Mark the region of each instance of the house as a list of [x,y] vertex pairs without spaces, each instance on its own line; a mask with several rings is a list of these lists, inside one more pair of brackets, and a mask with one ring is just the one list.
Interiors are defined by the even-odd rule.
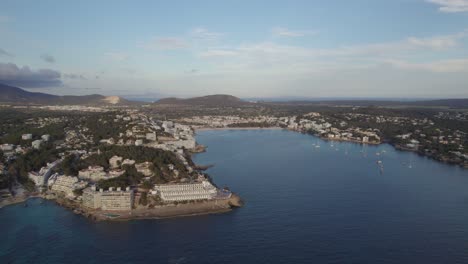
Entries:
[[146,139],[151,141],[155,141],[157,140],[156,135],[157,134],[153,132],[151,133],[146,133]]
[[142,163],[136,164],[135,165],[136,170],[141,173],[145,176],[151,176],[153,175],[153,171],[152,170],[153,164],[150,162],[147,161]]
[[23,134],[22,136],[22,140],[31,140],[32,138],[32,134]]
[[79,171],[78,177],[82,179],[94,181],[98,181],[106,178],[107,174],[102,166],[90,166],[87,168]]
[[120,167],[120,165],[122,162],[123,158],[119,156],[114,156],[109,159],[110,168],[112,168],[112,169]]
[[43,140],[33,140],[31,144],[34,149],[39,149],[41,146],[43,142]]
[[138,139],[136,140],[135,141],[135,146],[139,146],[143,145],[143,140],[142,139]]

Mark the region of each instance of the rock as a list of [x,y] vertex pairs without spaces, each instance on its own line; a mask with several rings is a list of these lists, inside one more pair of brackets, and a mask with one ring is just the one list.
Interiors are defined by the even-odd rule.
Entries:
[[235,195],[237,194],[232,194],[231,198],[229,200],[229,202],[228,202],[231,207],[241,207],[245,204],[244,203],[240,197],[241,196]]

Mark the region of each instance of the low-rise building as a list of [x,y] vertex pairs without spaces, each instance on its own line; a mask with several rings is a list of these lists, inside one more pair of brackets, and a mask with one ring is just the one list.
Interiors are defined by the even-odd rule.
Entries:
[[146,161],[146,162],[135,164],[135,167],[137,171],[141,173],[145,176],[148,177],[153,175],[153,171],[152,170],[153,164],[150,162]]
[[128,159],[124,159],[126,160],[123,160],[121,164],[122,166],[127,165],[133,165],[135,164],[135,160]]
[[22,136],[22,140],[31,140],[32,138],[32,134],[23,134]]
[[34,149],[39,149],[41,146],[43,142],[43,140],[33,140],[31,144]]
[[121,169],[112,169],[114,170],[110,170],[107,176],[110,178],[112,178],[120,176],[124,174],[125,172],[125,170]]
[[0,145],[0,150],[4,151],[2,152],[13,151],[14,147],[14,145],[10,144],[4,144]]
[[93,181],[95,182],[106,178],[107,174],[102,166],[90,166],[87,168],[79,171],[78,177],[82,179],[87,180]]
[[28,173],[28,177],[34,182],[36,186],[41,186],[46,185],[49,178],[51,174],[53,169],[59,164],[61,163],[61,160],[57,160],[51,163],[47,163],[47,165],[41,168],[39,172],[36,172],[32,171]]
[[155,141],[157,140],[156,133],[152,132],[153,133],[146,133],[146,139],[151,141]]
[[110,166],[112,169],[120,167],[120,165],[122,162],[123,158],[119,156],[114,156],[110,158],[109,161]]

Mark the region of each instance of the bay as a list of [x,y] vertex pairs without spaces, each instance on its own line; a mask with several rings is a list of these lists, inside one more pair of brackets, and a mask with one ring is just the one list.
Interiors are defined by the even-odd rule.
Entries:
[[224,214],[157,220],[143,220],[124,222],[93,222],[56,205],[52,202],[33,199],[28,201],[28,208],[20,204],[0,209],[0,263],[400,263],[468,263],[468,209],[468,170],[436,162],[409,152],[398,151],[387,145],[371,146],[342,142],[327,142],[312,136],[283,130],[218,130],[198,132],[197,141],[208,147],[207,152],[195,155],[194,160],[197,164],[215,164],[207,171],[219,187],[227,186],[245,200],[245,207]]

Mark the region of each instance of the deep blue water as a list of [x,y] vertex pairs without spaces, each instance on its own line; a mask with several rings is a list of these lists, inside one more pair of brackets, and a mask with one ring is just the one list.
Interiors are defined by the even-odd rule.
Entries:
[[[468,170],[435,162],[408,152],[400,152],[387,145],[377,146],[366,146],[350,143],[329,143],[310,136],[281,130],[245,131],[201,131],[197,138],[198,142],[208,146],[208,151],[195,157],[198,164],[216,164],[207,171],[219,186],[227,185],[246,200],[245,207],[226,214],[159,220],[148,220],[108,223],[94,223],[50,202],[40,204],[40,200],[29,200],[29,207],[16,205],[0,209],[0,263],[468,263]],[[380,172],[376,163],[378,159],[383,160],[384,172]],[[313,147],[317,143],[321,144],[320,148]]]

